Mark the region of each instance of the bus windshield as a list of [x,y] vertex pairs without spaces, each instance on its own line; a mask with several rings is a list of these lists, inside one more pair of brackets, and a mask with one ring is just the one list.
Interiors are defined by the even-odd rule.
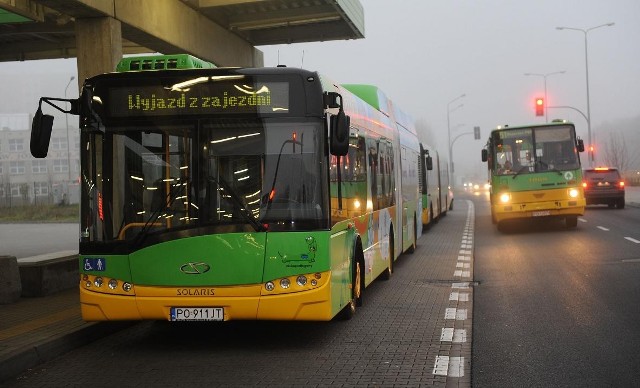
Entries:
[[87,133],[83,135],[82,203],[81,212],[82,242],[112,242],[149,243],[175,238],[171,231],[183,236],[220,232],[282,230],[308,230],[328,227],[327,163],[324,156],[323,123],[320,119],[257,119],[226,119],[182,121],[178,124],[158,126],[128,126],[107,128],[104,132]]
[[553,127],[539,127],[520,129],[507,129],[494,131],[492,140],[495,145],[493,149],[494,154],[492,168],[495,175],[517,175],[553,171],[560,172],[580,168],[579,156],[575,141],[574,129],[570,126]]

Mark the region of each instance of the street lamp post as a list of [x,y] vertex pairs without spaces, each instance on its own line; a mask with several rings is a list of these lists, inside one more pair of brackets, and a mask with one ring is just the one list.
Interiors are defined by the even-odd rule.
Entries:
[[[582,32],[584,35],[585,59],[586,88],[587,102],[587,113],[588,135],[589,150],[592,150],[591,122],[590,111],[590,104],[589,83],[588,60],[588,50],[587,35],[589,31],[603,27],[612,26],[616,23],[611,22],[586,29],[575,28],[571,27],[556,27],[557,30],[573,30]],[[594,156],[592,151],[589,151],[590,155],[589,160],[589,166],[593,167]]]
[[561,74],[565,73],[564,69],[563,71],[559,71],[550,73],[543,74],[535,73],[526,73],[523,75],[528,76],[539,76],[543,77],[544,81],[544,102],[545,122],[549,123],[548,122],[547,101],[547,77],[551,75],[557,74]]
[[455,184],[453,166],[453,162],[451,142],[450,114],[453,111],[462,107],[463,105],[462,103],[453,109],[450,108],[451,104],[460,99],[465,97],[467,94],[462,94],[449,102],[447,105],[447,118],[448,140],[448,147],[449,169],[451,174],[451,178],[452,186],[456,185]]
[[[68,167],[68,180],[70,183],[71,179],[71,162],[70,164],[71,155],[70,157],[71,151],[71,146],[70,142],[69,133],[68,114],[65,114],[66,129],[67,145]],[[71,77],[65,89],[65,100],[67,97],[67,92],[68,88],[73,80],[75,79],[75,76],[71,76]]]

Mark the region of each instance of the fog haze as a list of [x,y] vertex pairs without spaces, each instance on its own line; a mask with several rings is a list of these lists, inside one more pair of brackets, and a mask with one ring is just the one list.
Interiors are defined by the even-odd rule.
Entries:
[[[588,58],[592,135],[597,145],[606,139],[606,135],[623,127],[628,146],[634,150],[640,145],[640,107],[640,2],[636,0],[591,0],[485,1],[361,0],[365,14],[365,39],[258,47],[264,54],[265,66],[285,65],[319,71],[339,83],[363,83],[377,85],[420,124],[420,139],[438,147],[441,153],[447,154],[447,111],[449,107],[452,138],[481,126],[482,140],[474,140],[472,135],[463,135],[454,144],[456,176],[471,175],[485,176],[480,151],[491,129],[502,124],[543,123],[545,118],[534,116],[534,97],[544,96],[544,78],[540,76],[524,76],[525,73],[547,74],[564,71],[547,77],[547,102],[549,106],[571,106],[587,114],[584,33],[572,30],[556,30],[558,26],[585,29],[613,22],[615,26],[598,28],[588,33]],[[0,80],[2,84],[0,114],[33,113],[40,95],[63,96],[70,77],[76,75],[75,58],[66,60],[0,63]],[[582,115],[572,109],[550,109],[548,119],[563,118],[575,122],[580,137],[587,140],[587,125]],[[68,89],[68,98],[77,96],[75,81]],[[461,94],[467,95],[452,103]]]

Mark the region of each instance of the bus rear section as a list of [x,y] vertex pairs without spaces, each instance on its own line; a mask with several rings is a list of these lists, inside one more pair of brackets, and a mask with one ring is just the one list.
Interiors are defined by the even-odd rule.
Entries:
[[502,230],[506,221],[521,219],[526,220],[556,218],[564,219],[567,227],[577,227],[577,217],[584,214],[585,202],[582,186],[582,175],[579,154],[584,148],[582,141],[576,137],[573,124],[563,122],[522,127],[507,127],[494,130],[482,154],[482,159],[487,162],[491,188],[490,197],[492,221]]

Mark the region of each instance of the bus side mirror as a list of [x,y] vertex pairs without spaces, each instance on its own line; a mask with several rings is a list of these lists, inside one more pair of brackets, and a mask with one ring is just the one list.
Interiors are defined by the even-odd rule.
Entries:
[[431,156],[426,156],[425,161],[426,159],[426,169],[430,171],[433,170],[433,161]]
[[584,147],[584,143],[582,139],[578,138],[577,141],[577,148],[578,152],[584,152],[585,148]]
[[482,149],[481,152],[482,161],[485,162],[489,161],[488,160],[488,150],[486,149]]
[[343,156],[347,155],[349,146],[350,117],[346,115],[342,109],[340,109],[337,115],[333,115],[330,119],[330,149],[332,154],[336,156]]
[[33,157],[38,158],[45,158],[47,155],[52,131],[52,127],[54,119],[53,115],[47,115],[42,113],[41,107],[39,107],[34,116],[32,123],[32,129],[30,143],[30,150]]

